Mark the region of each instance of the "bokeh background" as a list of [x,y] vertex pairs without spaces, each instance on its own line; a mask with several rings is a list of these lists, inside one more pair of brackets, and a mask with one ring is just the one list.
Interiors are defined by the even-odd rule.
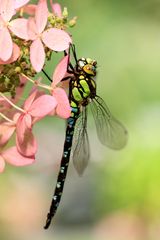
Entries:
[[[71,162],[61,204],[49,230],[45,231],[43,229],[51,198],[54,189],[63,147],[65,128],[65,122],[57,118],[48,118],[39,123],[35,128],[35,132],[39,145],[39,150],[37,156],[37,161],[34,165],[23,168],[7,167],[5,173],[0,175],[0,240],[31,240],[35,239],[44,240],[70,240],[74,239],[81,240],[160,240],[160,234],[160,0],[107,0],[67,1],[59,1],[63,6],[67,6],[71,17],[78,16],[77,26],[71,30],[79,57],[85,56],[97,59],[99,68],[97,77],[98,93],[106,102],[113,114],[125,124],[129,133],[128,145],[121,151],[113,151],[101,146],[97,138],[93,120],[90,115],[88,128],[91,147],[91,161],[83,176],[79,178],[75,171]],[[56,62],[53,57],[53,62],[45,68],[50,75]]]

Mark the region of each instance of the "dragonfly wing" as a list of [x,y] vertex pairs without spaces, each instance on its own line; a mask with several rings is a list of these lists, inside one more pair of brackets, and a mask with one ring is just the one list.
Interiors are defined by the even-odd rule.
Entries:
[[87,131],[87,111],[86,106],[81,113],[79,118],[77,120],[74,132],[72,150],[72,157],[74,166],[79,175],[82,175],[84,171],[88,164],[90,156],[90,152],[89,141]]
[[96,96],[91,103],[91,108],[94,118],[96,126],[97,132],[98,137],[101,143],[106,146],[112,149],[117,149],[117,150],[122,148],[126,145],[128,137],[127,131],[123,125],[116,119],[113,117],[109,109],[103,100],[103,99],[98,96]]

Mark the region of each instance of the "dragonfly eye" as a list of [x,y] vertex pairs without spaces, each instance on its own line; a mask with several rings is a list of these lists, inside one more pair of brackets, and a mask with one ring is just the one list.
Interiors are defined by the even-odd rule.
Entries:
[[93,66],[97,67],[97,61],[94,60],[92,64],[93,64]]
[[91,64],[87,64],[83,67],[83,71],[89,75],[94,76],[96,75],[96,67]]
[[83,60],[79,60],[78,62],[78,66],[81,68],[83,68],[85,64]]
[[92,71],[96,72],[96,67],[94,66],[92,66]]

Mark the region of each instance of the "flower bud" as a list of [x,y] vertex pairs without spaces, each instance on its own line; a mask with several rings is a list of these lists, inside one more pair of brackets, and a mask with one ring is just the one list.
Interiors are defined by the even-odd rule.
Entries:
[[21,69],[18,65],[15,69],[16,74],[17,73],[21,73]]
[[74,18],[70,20],[68,24],[69,24],[69,27],[74,27],[76,24],[77,17],[74,17]]
[[67,18],[68,16],[68,11],[66,7],[65,6],[62,14],[64,18]]
[[48,22],[52,25],[50,26],[54,26],[55,24],[55,20],[53,16],[53,14],[50,14],[48,18]]

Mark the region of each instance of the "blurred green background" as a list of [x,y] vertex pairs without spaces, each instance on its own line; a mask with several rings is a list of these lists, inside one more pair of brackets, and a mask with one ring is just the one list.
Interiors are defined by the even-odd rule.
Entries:
[[[89,115],[89,133],[91,148],[91,161],[83,177],[79,178],[76,173],[71,162],[61,204],[49,230],[45,231],[43,229],[57,175],[63,147],[65,128],[65,122],[57,118],[49,118],[39,123],[35,128],[35,132],[39,146],[39,151],[37,155],[37,161],[34,165],[23,168],[16,168],[8,166],[4,174],[0,174],[0,240],[31,240],[35,239],[44,240],[70,240],[74,239],[93,240],[160,240],[160,234],[160,0],[143,0],[139,1],[123,0],[96,0],[78,1],[72,0],[68,1],[64,0],[60,2],[63,6],[67,6],[71,17],[78,16],[77,26],[71,30],[79,58],[85,56],[97,59],[99,68],[97,77],[98,93],[106,102],[113,114],[125,124],[129,133],[128,145],[121,151],[114,152],[100,145],[96,135],[93,119]],[[53,70],[52,64],[46,68],[50,75]]]

